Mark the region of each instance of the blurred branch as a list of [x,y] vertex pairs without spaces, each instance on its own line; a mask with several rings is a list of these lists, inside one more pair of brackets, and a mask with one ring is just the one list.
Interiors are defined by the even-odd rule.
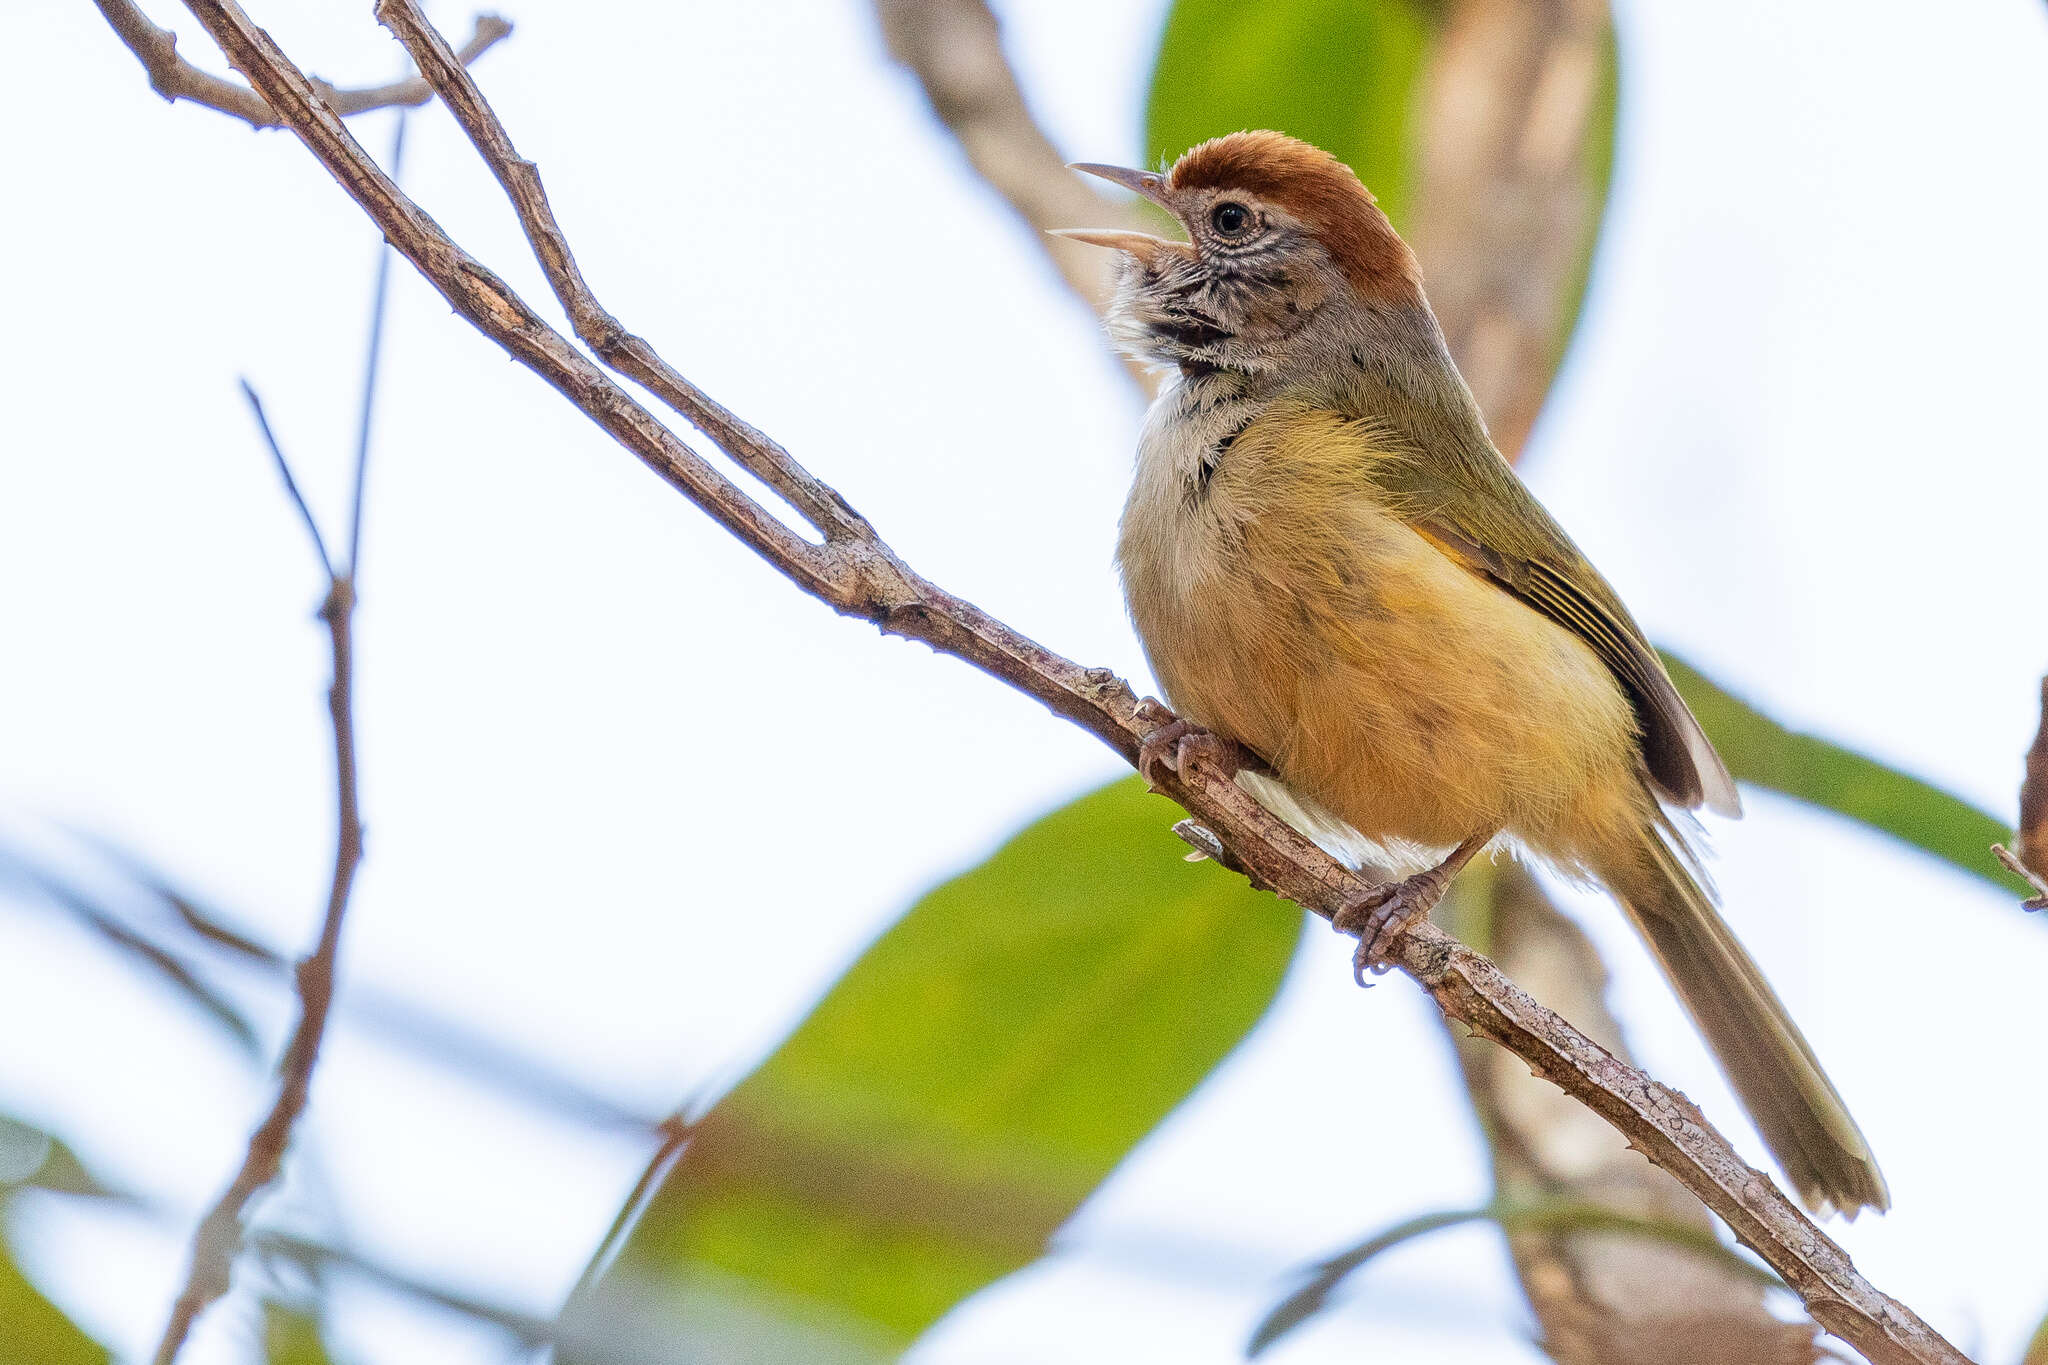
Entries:
[[[177,53],[177,34],[154,25],[133,0],[94,0],[101,13],[146,71],[152,88],[167,101],[188,100],[240,119],[259,129],[281,126],[281,122],[261,96],[249,88],[198,69]],[[392,107],[418,107],[432,97],[431,87],[416,75],[379,86],[342,89],[311,76],[307,79],[337,113],[346,116]],[[459,59],[467,65],[512,32],[512,25],[499,16],[477,15],[472,35],[459,51]]]
[[[1502,1225],[1515,1270],[1542,1331],[1542,1349],[1561,1365],[1811,1365],[1817,1356],[1813,1322],[1781,1320],[1753,1275],[1698,1255],[1561,1222]],[[1667,1171],[1643,1162],[1592,1112],[1479,1039],[1453,1037],[1458,1061],[1492,1155],[1497,1201],[1515,1207],[1565,1201],[1713,1238],[1713,1220]],[[1606,1005],[1608,973],[1590,939],[1551,903],[1526,869],[1505,863],[1458,889],[1446,915],[1450,931],[1485,942],[1494,961],[1621,1059],[1629,1058],[1620,1026]]]
[[[1416,122],[1416,241],[1440,323],[1500,448],[1512,461],[1521,455],[1576,321],[1606,194],[1614,99],[1613,38],[1607,0],[1567,0],[1546,4],[1452,0],[1425,68]],[[1781,1321],[1753,1277],[1693,1254],[1565,1224],[1531,1221],[1503,1228],[1514,1269],[1541,1330],[1543,1351],[1562,1365],[1811,1365],[1817,1355],[1813,1323]],[[1453,1034],[1460,1070],[1489,1146],[1498,1200],[1516,1206],[1562,1200],[1713,1237],[1712,1220],[1668,1173],[1641,1160],[1589,1111],[1485,1043]],[[1484,944],[1502,969],[1624,1061],[1633,1061],[1605,1000],[1608,972],[1593,944],[1520,866],[1504,865],[1464,882],[1438,919],[1462,940]]]
[[373,1285],[503,1329],[523,1345],[538,1346],[555,1340],[555,1325],[547,1318],[487,1301],[417,1279],[355,1251],[284,1233],[262,1232],[250,1236],[249,1247],[260,1255],[286,1260],[304,1267],[340,1268]]
[[228,1034],[241,1052],[253,1058],[261,1048],[254,1028],[234,1003],[204,979],[180,956],[123,923],[75,884],[5,849],[0,849],[0,863],[11,863],[49,899],[119,951],[141,963],[163,978]]
[[[1048,235],[1050,229],[1084,226],[1143,225],[1136,207],[1097,194],[1065,166],[1065,160],[1032,115],[1002,47],[999,22],[984,0],[874,0],[874,9],[890,56],[916,78],[937,119],[950,132],[978,177],[1003,199],[1027,228],[1071,291],[1100,314],[1114,292],[1114,266],[1109,252]],[[1143,392],[1153,387],[1143,366],[1127,361],[1126,368]]]
[[[353,712],[353,622],[355,561],[337,568],[264,414],[258,395],[245,379],[241,386],[287,489],[302,518],[329,580],[319,615],[329,630],[332,667],[328,701],[334,749],[337,821],[336,849],[327,905],[314,951],[294,969],[301,1011],[280,1063],[280,1084],[272,1107],[251,1135],[242,1161],[230,1183],[195,1228],[186,1280],[173,1305],[155,1355],[156,1365],[172,1365],[199,1315],[230,1288],[233,1262],[242,1245],[242,1214],[251,1200],[278,1176],[296,1123],[308,1104],[312,1079],[331,1012],[340,939],[362,847]],[[384,296],[380,289],[371,331],[369,372],[374,374]],[[359,520],[364,461],[356,465],[352,543]],[[397,145],[402,148],[403,120],[401,116]],[[367,400],[362,415],[366,424],[370,410]]]
[[[916,575],[838,495],[755,431],[713,407],[706,431],[746,468],[765,470],[824,538],[822,545],[800,538],[716,471],[547,323],[501,279],[461,249],[370,159],[306,78],[232,0],[186,0],[223,50],[357,203],[460,314],[571,400],[599,426],[807,591],[839,610],[974,664],[1074,721],[1132,763],[1151,725],[1139,720],[1137,696],[1108,669],[1080,667]],[[1491,962],[1425,923],[1397,936],[1387,953],[1456,1020],[1499,1042],[1594,1109],[1722,1216],[1804,1299],[1817,1319],[1882,1365],[1965,1360],[1908,1308],[1879,1293],[1767,1177],[1750,1169],[1689,1101],[1624,1064],[1506,980]],[[377,16],[400,37],[507,190],[545,271],[582,331],[617,323],[598,309],[575,269],[530,162],[523,161],[451,49],[410,0],[379,0]],[[1255,881],[1329,918],[1366,885],[1264,809],[1224,774],[1198,759],[1184,773],[1162,774],[1161,789],[1210,829]],[[635,338],[598,330],[599,354],[620,357],[618,368],[653,363],[687,401],[707,403]]]
[[[1290,1331],[1325,1308],[1332,1293],[1347,1278],[1384,1253],[1430,1233],[1474,1222],[1492,1222],[1511,1235],[1530,1231],[1603,1233],[1632,1249],[1667,1247],[1765,1288],[1780,1287],[1774,1276],[1737,1256],[1714,1236],[1710,1226],[1626,1214],[1602,1204],[1569,1198],[1539,1198],[1524,1203],[1496,1201],[1486,1206],[1426,1214],[1405,1220],[1318,1264],[1305,1283],[1266,1316],[1247,1345],[1246,1355],[1255,1358]],[[1762,1365],[1777,1358],[1747,1350],[1702,1352],[1696,1348],[1681,1356],[1670,1356],[1671,1365],[1696,1365],[1704,1359]],[[1667,1356],[1605,1356],[1641,1365]],[[1558,1359],[1565,1359],[1547,1339],[1542,1345]],[[1811,1326],[1802,1333],[1811,1343]]]
[[[630,1108],[543,1063],[409,1001],[380,992],[373,986],[352,990],[347,1014],[417,1055],[450,1068],[469,1081],[494,1083],[517,1098],[546,1105],[593,1125],[666,1136],[684,1129],[679,1117],[657,1118]],[[227,923],[223,916],[172,884],[165,874],[130,850],[96,835],[79,835],[167,910],[202,943],[261,973],[291,979],[295,966],[287,955]],[[94,914],[157,955],[177,956],[121,921],[103,905],[92,904]],[[40,883],[51,877],[23,854],[0,842],[0,867],[13,862]]]
[[1493,441],[1512,461],[1519,453],[1548,393],[1557,362],[1578,315],[1584,278],[1604,207],[1613,102],[1612,36],[1606,0],[1448,0],[1428,63],[1415,123],[1418,190],[1412,239],[1428,278],[1430,297],[1460,369],[1487,417]]

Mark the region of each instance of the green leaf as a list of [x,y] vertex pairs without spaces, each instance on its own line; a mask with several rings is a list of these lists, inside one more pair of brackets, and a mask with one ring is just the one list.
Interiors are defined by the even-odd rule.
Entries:
[[1409,0],[1332,4],[1325,0],[1177,0],[1169,13],[1152,76],[1146,114],[1147,156],[1167,162],[1207,138],[1249,128],[1275,128],[1320,146],[1353,167],[1399,226],[1410,203],[1412,149],[1408,129],[1433,25],[1429,6]]
[[15,1265],[4,1247],[0,1247],[0,1365],[108,1365],[109,1352],[90,1338],[30,1282]]
[[[107,1365],[110,1355],[35,1287],[14,1263],[9,1242],[0,1239],[0,1365]],[[89,1175],[69,1148],[38,1129],[0,1114],[0,1212],[12,1191],[31,1186],[71,1193],[104,1194],[107,1189]]]
[[1668,651],[1663,656],[1674,682],[1737,779],[1846,816],[1886,833],[2000,889],[2027,895],[2022,883],[2003,871],[1989,852],[1990,844],[2009,838],[2010,827],[1959,797],[1890,766],[1819,737],[1790,729],[1760,712]]
[[1522,1231],[1618,1233],[1657,1241],[1702,1255],[1767,1288],[1783,1288],[1783,1282],[1770,1271],[1738,1255],[1705,1227],[1629,1215],[1587,1200],[1572,1198],[1541,1198],[1522,1202],[1498,1203],[1473,1209],[1442,1211],[1418,1216],[1398,1224],[1318,1264],[1302,1287],[1278,1304],[1256,1328],[1246,1347],[1247,1356],[1256,1357],[1287,1333],[1327,1307],[1329,1298],[1343,1280],[1383,1253],[1428,1233],[1476,1221],[1493,1221],[1505,1234]]
[[42,1130],[0,1114],[0,1194],[16,1187],[33,1187],[69,1194],[103,1197],[118,1197],[115,1192],[91,1174],[71,1149]]
[[2044,1318],[2031,1338],[2021,1361],[2021,1365],[2048,1365],[2048,1316]]
[[320,1316],[312,1311],[267,1299],[262,1304],[264,1353],[265,1365],[334,1365],[326,1346]]
[[931,891],[873,945],[776,1052],[702,1119],[615,1251],[564,1310],[564,1361],[604,1358],[889,1359],[966,1296],[1040,1256],[1051,1235],[1132,1149],[1220,1063],[1271,1004],[1300,935],[1300,912],[1209,863],[1189,863],[1170,829],[1178,810],[1127,778],[1033,823],[981,866]]

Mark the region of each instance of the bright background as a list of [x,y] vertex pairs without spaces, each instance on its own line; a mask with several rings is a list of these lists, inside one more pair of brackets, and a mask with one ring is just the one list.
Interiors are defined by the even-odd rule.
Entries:
[[[345,943],[344,987],[428,1006],[648,1114],[737,1079],[915,893],[1118,767],[1094,742],[1001,686],[806,601],[473,332],[401,264],[393,299],[359,617],[359,723],[369,850]],[[1625,90],[1614,196],[1584,331],[1523,468],[1652,631],[1767,708],[2010,813],[2048,647],[2040,599],[2048,317],[2048,10],[2031,1],[1637,4],[1619,4]],[[11,6],[0,375],[0,818],[8,835],[61,855],[66,826],[123,840],[285,946],[310,942],[332,853],[319,577],[233,384],[250,376],[328,527],[342,523],[374,233],[292,138],[159,100],[89,6]],[[1071,656],[1143,675],[1108,559],[1140,411],[1097,331],[884,57],[864,4],[522,0],[478,75],[552,196],[599,296],[679,366],[841,488],[920,571]],[[2039,1142],[2048,1114],[2034,1053],[2048,927],[1996,894],[1848,825],[1753,792],[1747,821],[1713,827],[1730,917],[1801,1019],[1885,1162],[1898,1210],[1835,1231],[1867,1274],[1983,1361],[2013,1362],[2048,1300]],[[1347,940],[1312,931],[1272,1018],[1081,1211],[1053,1257],[967,1303],[916,1349],[917,1361],[1229,1360],[1297,1265],[1405,1215],[1484,1200],[1484,1159],[1425,998],[1397,980],[1363,996],[1349,985]],[[9,1233],[39,1283],[103,1341],[144,1354],[183,1272],[188,1228],[235,1162],[271,1087],[192,1014],[30,897],[0,897],[0,1110],[63,1134],[103,1176],[164,1203],[163,1220],[27,1194]],[[399,1269],[545,1315],[559,1303],[644,1163],[648,1146],[414,1058],[368,1027],[344,996],[286,1193],[314,1221]],[[1350,1306],[1288,1340],[1276,1360],[1532,1361],[1523,1306],[1488,1230],[1425,1240],[1368,1272]],[[1009,49],[1041,120],[1072,156],[1130,163],[1161,4],[1005,3]],[[497,189],[444,114],[414,119],[406,182],[451,233],[536,301],[548,294]],[[1580,897],[1640,1057],[1763,1157],[1687,1025],[1611,908]],[[500,1360],[498,1337],[343,1278],[336,1286],[337,1345],[362,1360]],[[366,7],[270,1],[257,14],[301,64],[343,83],[382,78],[400,58]],[[224,1310],[204,1321],[188,1362],[241,1360],[249,1323]],[[290,1002],[254,980],[229,983],[263,1002],[274,1046]],[[381,155],[390,115],[355,122]],[[187,54],[223,69],[187,21]]]

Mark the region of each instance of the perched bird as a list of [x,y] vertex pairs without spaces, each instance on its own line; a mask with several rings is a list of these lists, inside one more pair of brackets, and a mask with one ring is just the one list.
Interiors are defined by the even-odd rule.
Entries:
[[1497,839],[1520,847],[1567,875],[1603,884],[1641,932],[1802,1198],[1819,1212],[1887,1208],[1890,1197],[1868,1145],[1785,1008],[1718,913],[1686,841],[1693,807],[1739,814],[1735,784],[1625,606],[1496,450],[1425,297],[1415,257],[1352,171],[1328,153],[1275,132],[1237,133],[1196,146],[1163,174],[1086,164],[1074,167],[1132,190],[1178,217],[1190,240],[1079,228],[1061,234],[1123,253],[1110,332],[1126,351],[1171,373],[1146,419],[1117,552],[1131,615],[1177,718],[1146,738],[1144,764],[1178,763],[1189,743],[1233,742],[1263,759],[1273,778],[1239,778],[1326,845],[1352,837],[1442,862],[1346,907],[1338,926],[1360,933],[1359,967],[1377,966],[1376,948],[1435,904],[1461,866]]

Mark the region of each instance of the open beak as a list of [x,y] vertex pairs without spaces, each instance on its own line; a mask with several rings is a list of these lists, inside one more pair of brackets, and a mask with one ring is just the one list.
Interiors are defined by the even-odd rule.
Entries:
[[1164,252],[1186,250],[1186,244],[1135,231],[1108,229],[1048,229],[1051,235],[1128,253],[1148,268]]
[[1094,163],[1071,163],[1068,168],[1102,178],[1140,195],[1170,212],[1173,206],[1168,202],[1166,177],[1156,173]]
[[[1076,229],[1050,229],[1052,235],[1128,253],[1149,267],[1162,252],[1188,250],[1184,243],[1136,231],[1116,229]],[[1171,212],[1165,177],[1156,173],[1095,163],[1073,163],[1068,168],[1105,179],[1137,194]]]

